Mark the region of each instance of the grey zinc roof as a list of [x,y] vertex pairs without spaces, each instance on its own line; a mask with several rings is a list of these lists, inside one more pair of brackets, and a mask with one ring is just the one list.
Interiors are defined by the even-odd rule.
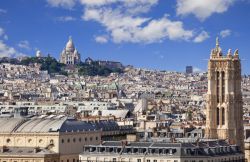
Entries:
[[150,147],[162,148],[166,148],[171,147],[169,148],[177,147],[181,147],[181,144],[179,143],[152,143],[154,144]]
[[69,120],[70,121],[65,121],[62,125],[60,129],[60,132],[70,132],[75,131],[73,132],[78,131],[92,131],[96,130],[96,126],[95,124],[81,121]]
[[21,125],[16,131],[17,132],[53,132],[53,131],[55,132],[59,130],[64,122],[65,122],[66,118],[60,119],[53,119],[55,118],[49,119],[38,118],[34,118],[30,120]]
[[[90,145],[85,147],[83,155],[84,154],[94,154],[92,155],[98,154],[98,156],[102,156],[103,155],[112,153],[121,154],[121,153],[126,155],[131,154],[135,155],[136,154],[144,154],[145,156],[145,153],[150,156],[150,155],[154,154],[158,156],[167,156],[188,157],[201,156],[205,157],[214,156],[220,156],[237,154],[243,157],[243,153],[239,150],[237,146],[228,144],[226,141],[218,140],[214,141],[207,141],[207,144],[213,144],[212,147],[208,147],[205,142],[198,142],[203,144],[191,143],[177,143],[155,142],[130,142],[112,141],[104,142],[100,145]],[[122,145],[122,153],[120,149],[97,149],[100,148],[106,147],[120,148]],[[217,143],[217,145],[214,144]],[[218,148],[220,149],[215,149]]]
[[9,133],[14,131],[21,123],[25,121],[24,119],[16,118],[0,118],[0,132],[3,133]]
[[29,132],[37,133],[56,132],[64,132],[81,131],[94,130],[96,129],[96,125],[92,123],[89,123],[80,121],[72,120],[68,120],[67,117],[59,118],[40,118],[35,117],[35,118],[28,119],[20,118],[0,118],[0,132],[3,133],[7,133],[16,132],[20,133]]
[[93,131],[97,130],[110,131],[119,130],[119,128],[118,124],[114,121],[89,122],[79,121],[65,117],[59,117],[55,116],[51,117],[42,116],[27,119],[29,118],[0,118],[0,132],[3,133],[19,132],[20,133],[31,132],[36,133],[57,132],[64,132]]

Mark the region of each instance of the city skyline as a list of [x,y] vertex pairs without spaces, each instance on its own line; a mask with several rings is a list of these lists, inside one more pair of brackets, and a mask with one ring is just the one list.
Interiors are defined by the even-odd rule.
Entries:
[[240,57],[242,61],[243,74],[249,74],[250,72],[247,66],[250,57],[247,53],[248,44],[247,40],[250,34],[247,30],[250,24],[247,16],[250,15],[249,6],[249,1],[245,0],[240,1],[230,0],[220,0],[213,3],[206,1],[202,3],[192,0],[183,1],[179,0],[168,2],[161,0],[152,0],[148,1],[136,0],[125,1],[101,0],[93,1],[83,0],[79,1],[75,0],[53,0],[30,2],[19,0],[13,6],[13,1],[2,1],[0,9],[0,56],[15,56],[24,54],[30,56],[35,56],[35,50],[41,50],[43,54],[51,54],[58,59],[60,54],[70,35],[72,36],[76,47],[81,55],[83,60],[88,57],[95,59],[119,61],[126,65],[151,69],[180,71],[184,71],[186,65],[193,65],[195,71],[206,71],[209,52],[215,45],[215,38],[219,35],[224,54],[226,54],[228,49],[232,48],[233,52],[238,47]]

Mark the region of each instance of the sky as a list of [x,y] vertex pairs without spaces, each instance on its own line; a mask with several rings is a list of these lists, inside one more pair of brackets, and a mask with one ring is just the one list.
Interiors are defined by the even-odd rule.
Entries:
[[233,51],[239,48],[239,53],[242,63],[243,74],[250,74],[250,0],[28,0],[0,0],[0,56],[18,57],[23,55],[34,56],[37,50],[41,51],[43,55],[49,54],[58,59],[70,36],[72,36],[75,46],[81,55],[81,59],[83,60],[89,57],[95,60],[104,60],[119,61],[126,65],[131,65],[141,68],[176,71],[184,71],[187,65],[193,66],[195,71],[206,71],[211,49],[215,47],[215,40],[218,36],[220,40],[220,45],[226,55],[229,48]]

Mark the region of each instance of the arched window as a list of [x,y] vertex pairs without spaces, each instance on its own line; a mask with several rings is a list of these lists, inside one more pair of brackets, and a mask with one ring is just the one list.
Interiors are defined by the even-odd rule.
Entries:
[[222,72],[222,102],[225,102],[225,72]]
[[219,108],[217,108],[217,112],[216,119],[217,117],[216,121],[217,119],[217,125],[219,125],[219,121],[220,121],[219,117],[220,113],[219,112]]
[[9,138],[5,141],[8,143],[12,142],[11,141]]
[[222,125],[225,125],[225,110],[226,109],[222,108]]
[[219,96],[220,90],[220,72],[217,72],[216,75],[216,93],[217,99],[217,103],[219,103],[219,98],[220,94]]

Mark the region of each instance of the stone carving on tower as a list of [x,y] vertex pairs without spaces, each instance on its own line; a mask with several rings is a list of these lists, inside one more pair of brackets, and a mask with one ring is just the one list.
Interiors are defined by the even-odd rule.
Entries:
[[220,47],[218,37],[216,40],[216,46],[211,52],[210,59],[208,63],[208,85],[207,100],[206,123],[206,138],[215,139],[227,139],[232,144],[236,144],[242,148],[243,148],[243,142],[244,138],[243,135],[243,107],[242,103],[241,80],[241,63],[239,57],[238,50],[236,50],[233,55],[230,48],[229,52],[224,56]]
[[81,60],[80,54],[78,52],[74,45],[73,41],[71,37],[69,37],[69,40],[66,45],[66,48],[64,48],[60,56],[60,63],[66,64],[68,65],[72,65],[79,64]]

